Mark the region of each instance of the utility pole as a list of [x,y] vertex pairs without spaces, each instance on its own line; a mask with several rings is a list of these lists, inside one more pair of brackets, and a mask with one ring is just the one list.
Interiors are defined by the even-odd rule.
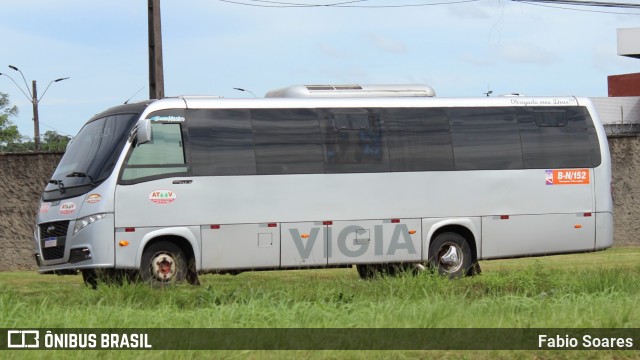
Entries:
[[163,67],[162,44],[161,25],[160,4],[160,0],[148,0],[148,30],[149,62],[149,94],[150,99],[159,99],[164,97],[164,84]]
[[38,151],[40,150],[40,140],[39,121],[38,106],[38,102],[37,89],[36,80],[32,80],[32,98],[33,110],[34,132],[34,140],[35,150]]

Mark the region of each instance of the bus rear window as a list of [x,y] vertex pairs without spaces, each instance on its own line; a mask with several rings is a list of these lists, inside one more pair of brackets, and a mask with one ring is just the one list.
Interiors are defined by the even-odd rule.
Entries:
[[538,127],[563,127],[567,125],[568,121],[567,116],[565,111],[534,111],[534,116],[535,122]]

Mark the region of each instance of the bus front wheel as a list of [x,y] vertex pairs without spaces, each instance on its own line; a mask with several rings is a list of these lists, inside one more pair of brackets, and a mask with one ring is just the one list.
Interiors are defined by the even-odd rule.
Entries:
[[379,267],[375,265],[363,264],[357,264],[356,267],[358,273],[361,279],[365,280],[369,280],[374,278],[378,275],[380,274]]
[[446,232],[437,236],[432,242],[429,248],[429,264],[442,275],[452,278],[463,276],[467,274],[472,265],[472,255],[469,245],[464,237],[459,234],[452,232]]
[[156,285],[167,285],[185,280],[188,270],[186,256],[180,247],[173,243],[164,241],[160,241],[152,244],[145,250],[142,257],[140,274],[143,281]]

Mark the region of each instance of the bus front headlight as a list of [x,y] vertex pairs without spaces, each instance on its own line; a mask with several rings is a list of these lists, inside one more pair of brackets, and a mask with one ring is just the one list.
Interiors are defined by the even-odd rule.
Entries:
[[90,224],[91,224],[106,217],[107,214],[103,213],[99,213],[101,214],[96,214],[77,219],[74,227],[73,234],[74,235],[75,235],[81,230]]

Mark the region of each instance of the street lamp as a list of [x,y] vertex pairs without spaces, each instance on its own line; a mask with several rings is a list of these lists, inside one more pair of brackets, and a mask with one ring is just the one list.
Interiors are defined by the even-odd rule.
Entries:
[[257,97],[254,93],[249,90],[242,88],[234,87],[233,89],[238,91],[247,92],[251,94],[252,95],[257,98]]
[[45,90],[40,97],[40,99],[42,99],[47,91],[51,85],[52,83],[56,82],[56,83],[70,78],[68,77],[63,77],[65,78],[60,78],[50,81]]
[[[27,88],[29,88],[26,80],[22,72],[16,67],[12,65],[8,65],[9,69],[10,67],[11,69],[19,72],[25,84],[25,88],[26,88],[28,92],[29,89]],[[15,81],[14,82],[15,84]],[[17,86],[17,83],[16,84]]]
[[3,73],[0,73],[0,76],[5,76],[9,78],[29,100],[29,101],[31,100],[31,96],[26,94],[24,91],[17,83],[12,77],[7,74]]
[[33,106],[34,135],[35,150],[38,151],[40,148],[40,137],[39,124],[38,105],[49,88],[53,82],[59,82],[70,78],[68,77],[60,78],[50,81],[42,95],[39,98],[37,95],[37,85],[36,80],[32,80],[32,90],[30,90],[28,85],[26,79],[21,71],[15,66],[9,65],[12,70],[19,72],[25,84],[26,92],[19,86],[15,80],[8,75],[0,73],[2,75],[9,77],[12,81],[32,104]]

